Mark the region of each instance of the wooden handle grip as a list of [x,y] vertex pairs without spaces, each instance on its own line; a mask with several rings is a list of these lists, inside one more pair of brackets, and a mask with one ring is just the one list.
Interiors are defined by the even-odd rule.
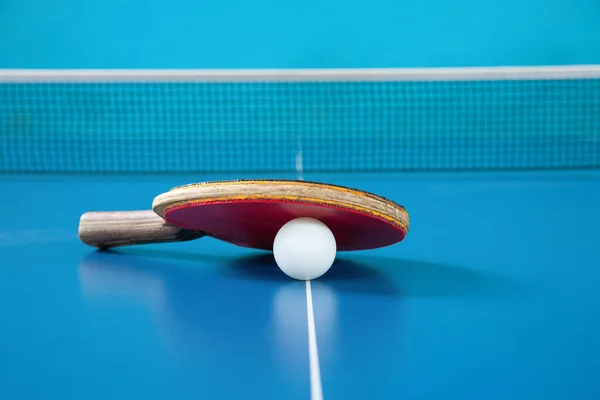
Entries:
[[82,215],[80,219],[79,230],[79,237],[84,244],[103,249],[114,247],[143,244],[160,243],[193,240],[205,236],[203,232],[184,229],[167,223],[152,210],[137,211],[99,212],[89,212]]

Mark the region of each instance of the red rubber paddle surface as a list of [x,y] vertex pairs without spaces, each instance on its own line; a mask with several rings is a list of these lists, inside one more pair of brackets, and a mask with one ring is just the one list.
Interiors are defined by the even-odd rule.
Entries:
[[272,250],[275,237],[280,228],[287,222],[300,217],[309,217],[319,220],[328,226],[336,238],[337,250],[343,251],[371,249],[391,245],[404,239],[405,233],[400,227],[382,218],[363,212],[332,206],[280,201],[245,201],[236,202],[221,202],[190,204],[172,208],[165,212],[164,217],[166,222],[188,229],[204,231],[208,235],[220,240],[244,247],[266,250]]

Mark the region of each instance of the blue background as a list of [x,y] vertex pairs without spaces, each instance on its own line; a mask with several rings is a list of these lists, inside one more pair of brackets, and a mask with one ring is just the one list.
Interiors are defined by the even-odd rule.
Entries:
[[504,0],[354,1],[331,0],[295,2],[271,0],[190,1],[98,0],[83,1],[3,0],[0,4],[0,68],[258,68],[405,67],[578,64],[600,63],[600,2],[593,0]]

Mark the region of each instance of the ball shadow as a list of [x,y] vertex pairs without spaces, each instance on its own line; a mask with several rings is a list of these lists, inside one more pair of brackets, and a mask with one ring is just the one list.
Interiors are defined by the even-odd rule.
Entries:
[[[350,291],[370,294],[399,295],[400,293],[391,280],[378,270],[350,260],[340,258],[335,261],[330,270],[315,281],[327,283],[333,289],[344,291]],[[265,280],[282,282],[288,282],[292,279],[284,274],[277,265],[272,253],[262,253],[238,258],[225,264],[221,273],[230,276],[240,279]]]

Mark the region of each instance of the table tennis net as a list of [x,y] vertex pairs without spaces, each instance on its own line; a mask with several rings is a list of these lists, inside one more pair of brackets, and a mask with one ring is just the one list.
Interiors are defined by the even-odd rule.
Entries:
[[572,66],[568,67],[390,70],[232,71],[0,71],[0,172],[186,173],[191,172],[290,172],[301,168],[305,171],[400,171],[595,168],[600,166],[600,66]]

